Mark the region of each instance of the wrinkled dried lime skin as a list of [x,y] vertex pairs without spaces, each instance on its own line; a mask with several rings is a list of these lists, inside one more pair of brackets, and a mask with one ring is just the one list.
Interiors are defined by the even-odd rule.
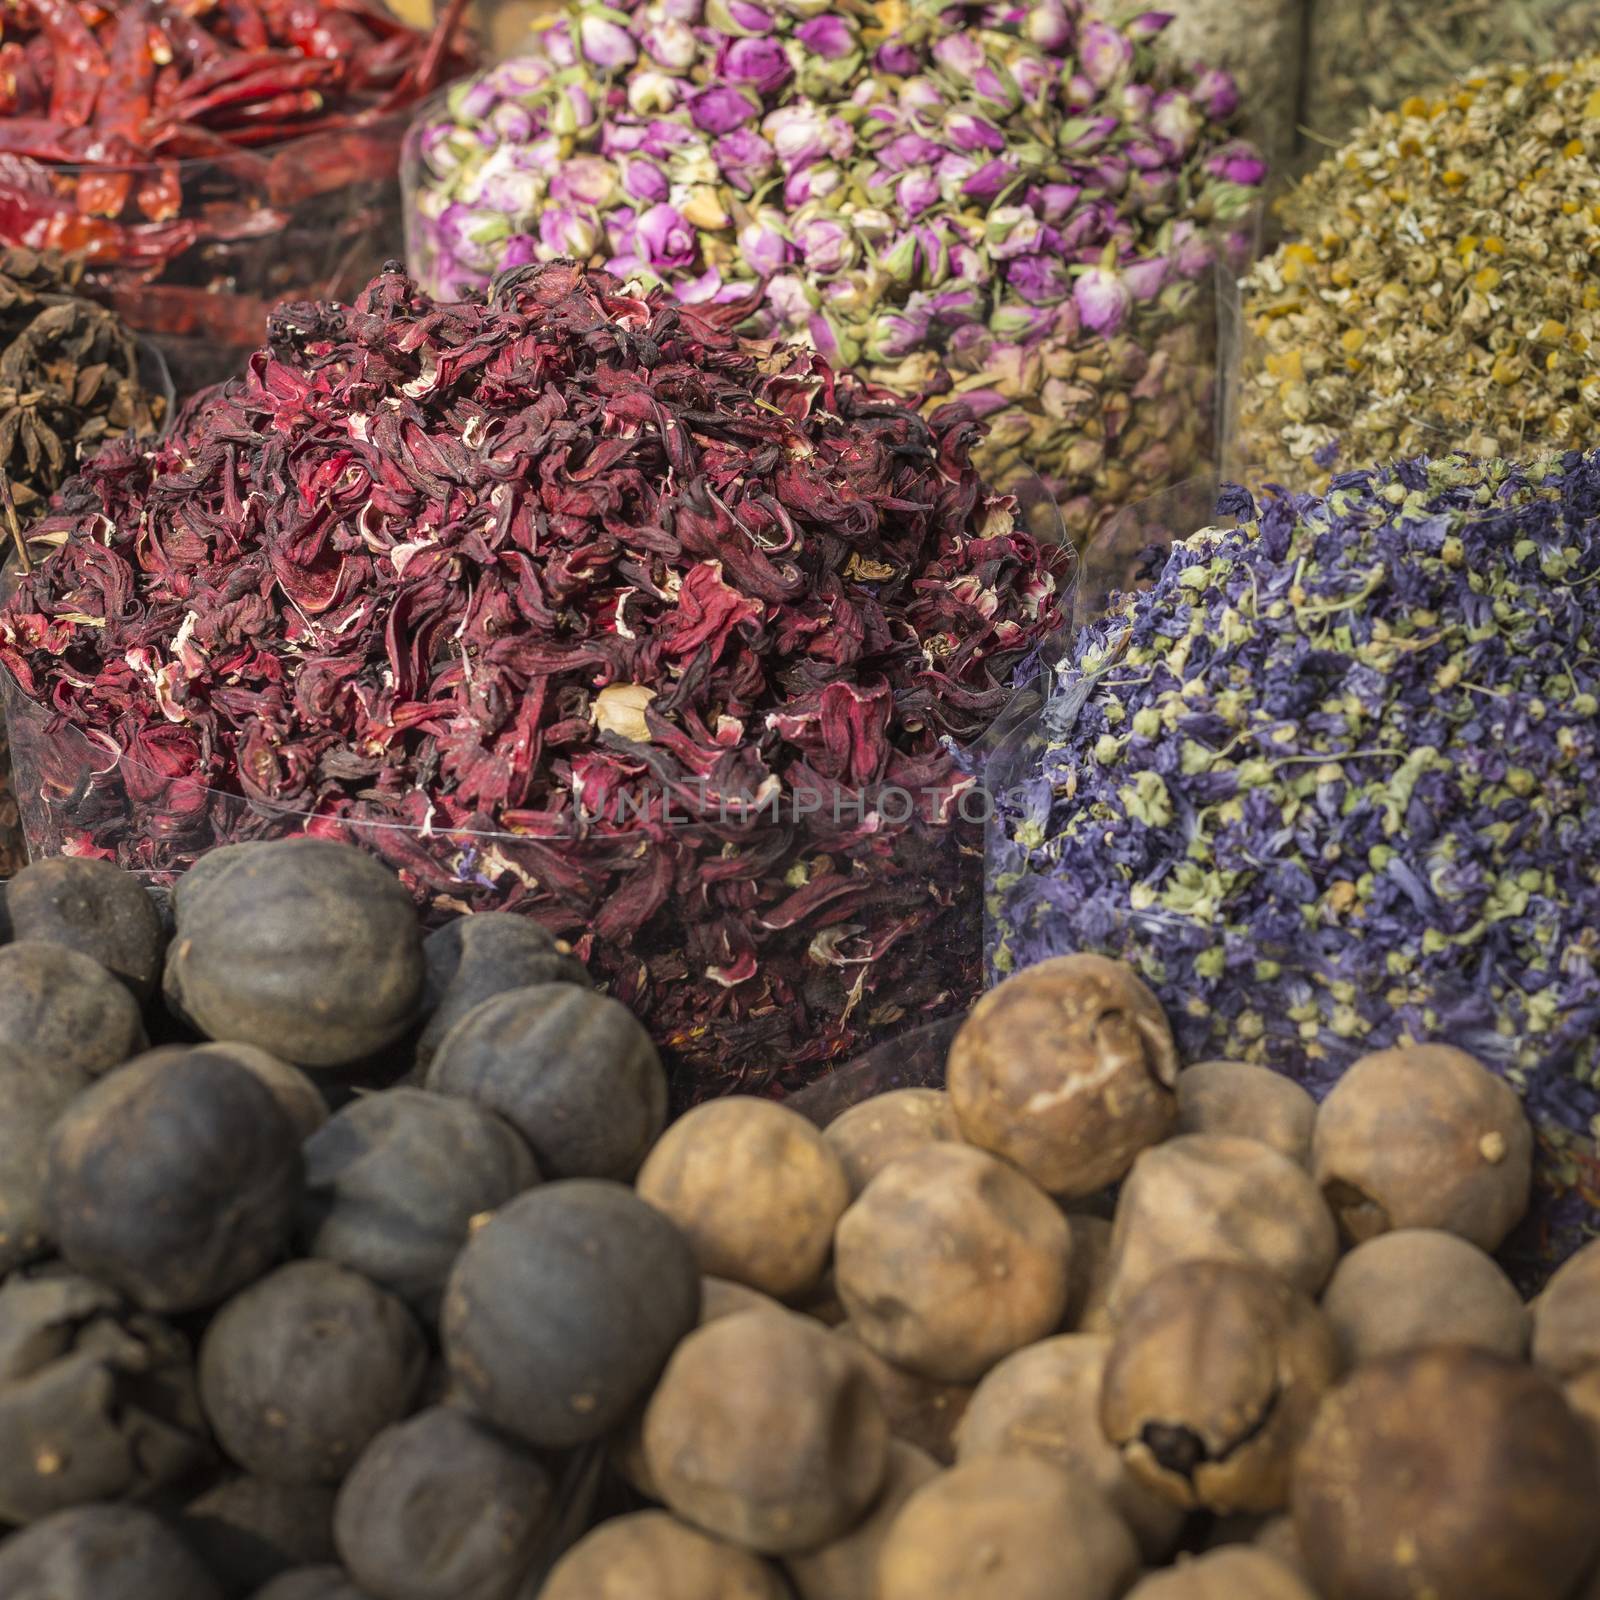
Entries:
[[1176,1088],[1178,1104],[1177,1133],[1222,1133],[1258,1139],[1304,1166],[1309,1167],[1317,1105],[1305,1088],[1269,1068],[1231,1061],[1206,1061],[1186,1067],[1179,1076]]
[[1362,1366],[1327,1397],[1296,1463],[1292,1507],[1298,1539],[1319,1589],[1334,1600],[1419,1600],[1428,1595],[1476,1600],[1565,1600],[1600,1549],[1600,1459],[1593,1436],[1549,1377],[1521,1363],[1464,1346],[1441,1346],[1393,1355]]
[[64,945],[90,958],[122,981],[142,1003],[152,996],[160,978],[165,935],[156,903],[139,879],[107,862],[92,858],[58,857],[33,862],[18,873],[5,888],[5,909],[11,921],[11,939]]
[[848,1321],[833,1331],[865,1369],[883,1404],[892,1436],[918,1447],[942,1466],[951,1465],[956,1458],[955,1434],[974,1391],[972,1385],[940,1383],[891,1364],[863,1343]]
[[1341,1370],[1332,1329],[1309,1298],[1261,1268],[1224,1261],[1182,1262],[1157,1277],[1127,1307],[1107,1358],[1100,1408],[1101,1425],[1136,1478],[1183,1508],[1203,1507],[1219,1513],[1269,1513],[1287,1503],[1291,1461],[1322,1398]]
[[1181,1261],[1212,1259],[1259,1264],[1307,1293],[1316,1295],[1330,1275],[1338,1254],[1337,1229],[1326,1203],[1306,1169],[1258,1140],[1219,1134],[1188,1134],[1174,1138],[1140,1155],[1120,1192],[1113,1227],[1107,1307],[1114,1323],[1135,1295],[1160,1272]]
[[1176,1124],[1179,1059],[1166,1018],[1155,996],[1127,966],[1092,954],[1055,957],[1014,975],[981,998],[951,1044],[946,1080],[955,1112],[966,1140],[1011,1161],[1051,1194],[1067,1200],[1088,1196],[1123,1177],[1140,1151],[1168,1136]]
[[893,1160],[933,1143],[960,1140],[962,1135],[947,1091],[915,1088],[887,1092],[850,1107],[824,1129],[823,1137],[841,1161],[848,1179],[852,1198],[858,1197],[868,1182]]
[[1491,1251],[1496,1249],[1526,1212],[1531,1188],[1532,1133],[1516,1093],[1466,1052],[1444,1045],[1413,1045],[1377,1052],[1354,1063],[1320,1106],[1314,1135],[1312,1169],[1348,1241],[1355,1244],[1396,1228],[1441,1228]]
[[1573,1378],[1587,1369],[1600,1368],[1600,1239],[1585,1246],[1560,1267],[1533,1304],[1532,1358],[1536,1364],[1559,1378]]
[[1127,1600],[1319,1600],[1300,1575],[1270,1555],[1245,1545],[1216,1550],[1145,1578],[1131,1590]]
[[662,1511],[646,1511],[606,1521],[579,1541],[558,1563],[539,1592],[539,1600],[788,1600],[778,1570],[755,1555],[693,1528]]
[[1346,1365],[1432,1343],[1466,1343],[1519,1360],[1527,1350],[1531,1319],[1513,1283],[1488,1254],[1458,1236],[1435,1229],[1403,1229],[1381,1235],[1352,1249],[1339,1263],[1322,1296],[1321,1305],[1336,1333]]

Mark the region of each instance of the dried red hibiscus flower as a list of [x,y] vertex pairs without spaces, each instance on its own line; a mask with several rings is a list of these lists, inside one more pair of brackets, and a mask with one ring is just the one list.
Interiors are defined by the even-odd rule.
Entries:
[[438,914],[492,905],[527,912],[568,938],[691,1071],[691,1092],[805,1076],[884,1031],[957,1006],[976,988],[977,829],[953,751],[977,738],[1005,704],[1014,668],[1061,624],[1071,553],[1032,538],[1009,499],[988,494],[968,461],[977,429],[958,407],[928,420],[804,350],[746,342],[729,330],[740,308],[696,311],[563,262],[509,273],[485,301],[436,305],[391,268],[355,304],[281,307],[245,378],[193,403],[159,447],[112,446],[67,488],[41,531],[70,535],[0,612],[0,658],[57,730],[83,733],[112,778],[42,772],[61,848],[170,872],[212,845],[285,832],[287,809],[311,832],[357,837],[396,866],[423,904]]

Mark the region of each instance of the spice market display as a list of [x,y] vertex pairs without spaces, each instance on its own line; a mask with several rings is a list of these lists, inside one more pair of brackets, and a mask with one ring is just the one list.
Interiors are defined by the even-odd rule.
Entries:
[[1230,471],[1297,489],[1325,488],[1329,474],[1420,454],[1526,455],[1537,449],[1592,446],[1600,410],[1600,290],[1593,281],[1593,252],[1600,243],[1600,55],[1542,67],[1487,66],[1371,118],[1349,143],[1306,177],[1281,205],[1287,240],[1243,279],[1239,430]]
[[812,6],[630,2],[605,11],[573,5],[534,29],[535,50],[454,87],[418,121],[408,145],[409,262],[425,288],[440,296],[480,287],[509,265],[569,256],[664,282],[686,303],[742,306],[748,332],[806,340],[837,364],[934,406],[962,398],[989,427],[975,459],[994,482],[1036,472],[1056,494],[1072,537],[1086,538],[1114,508],[1205,469],[1217,450],[1214,255],[1247,247],[1265,165],[1236,134],[1239,95],[1226,72],[1181,68],[1159,46],[1167,16],[1153,11],[1115,22],[1091,7],[1040,0],[1021,7],[913,5],[821,14]]

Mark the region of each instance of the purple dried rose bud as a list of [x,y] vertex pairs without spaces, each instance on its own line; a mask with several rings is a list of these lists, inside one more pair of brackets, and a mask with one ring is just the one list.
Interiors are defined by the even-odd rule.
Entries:
[[1036,306],[1052,306],[1073,292],[1066,265],[1055,257],[1034,255],[1017,257],[1005,265],[1004,280],[1026,303]]
[[880,165],[891,172],[900,172],[912,167],[928,166],[940,160],[946,152],[945,146],[912,131],[898,136],[881,147],[875,154]]
[[564,17],[542,36],[542,46],[550,64],[558,69],[565,70],[578,64],[581,54],[578,42],[573,36],[568,18]]
[[1122,278],[1134,303],[1142,303],[1155,299],[1171,279],[1173,267],[1168,259],[1159,256],[1132,263],[1122,269]]
[[1191,280],[1200,278],[1209,270],[1215,259],[1215,251],[1209,239],[1198,230],[1194,224],[1185,219],[1175,224],[1172,231],[1173,257],[1174,268],[1179,276]]
[[791,330],[805,330],[815,306],[815,298],[805,281],[795,274],[785,273],[773,277],[767,284],[767,300],[782,320],[784,326]]
[[697,91],[688,97],[687,105],[695,126],[705,132],[715,135],[725,134],[750,122],[759,114],[759,107],[748,95],[732,88],[714,86]]
[[1016,163],[1009,158],[999,157],[984,163],[962,183],[960,192],[965,199],[983,202],[994,200],[1013,183],[1018,171]]
[[719,138],[711,148],[718,169],[737,192],[748,197],[776,169],[776,156],[772,146],[755,129],[743,128]]
[[508,237],[502,244],[497,264],[499,271],[509,271],[521,266],[528,265],[539,259],[539,241],[529,234],[519,233]]
[[1029,207],[1021,205],[1005,205],[994,208],[987,217],[984,229],[984,240],[993,259],[1004,260],[1038,251],[1043,230],[1042,224]]
[[1150,121],[1151,132],[1166,148],[1169,155],[1175,157],[1187,155],[1197,142],[1204,121],[1194,102],[1179,90],[1165,91],[1158,97]]
[[719,34],[757,36],[771,33],[777,24],[771,10],[753,0],[709,0],[706,10],[706,22],[711,29]]
[[1083,71],[1093,84],[1102,89],[1109,87],[1132,68],[1134,57],[1133,45],[1127,35],[1110,24],[1097,19],[1089,22],[1082,31],[1079,42],[1079,55]]
[[792,68],[783,45],[778,39],[770,38],[742,38],[731,41],[722,52],[721,71],[729,81],[736,84],[748,84],[762,96],[774,94],[792,75]]
[[915,51],[909,46],[891,40],[880,45],[873,58],[875,69],[884,76],[907,77],[919,71],[921,63]]
[[1193,98],[1211,121],[1225,122],[1233,117],[1239,109],[1239,96],[1235,80],[1229,72],[1221,69],[1207,69],[1199,74],[1192,88]]
[[1120,331],[1130,313],[1133,298],[1121,275],[1114,268],[1093,267],[1078,277],[1073,287],[1073,296],[1086,329],[1104,338]]
[[1137,42],[1150,40],[1162,34],[1170,25],[1174,19],[1174,12],[1151,11],[1140,14],[1127,24],[1127,31],[1129,38]]
[[1266,175],[1266,163],[1258,151],[1245,141],[1239,140],[1231,143],[1207,157],[1204,164],[1207,171],[1232,183],[1249,187],[1261,185]]
[[555,205],[544,208],[539,217],[539,238],[549,259],[569,257],[586,262],[600,247],[600,229],[591,217],[569,207]]
[[995,309],[989,316],[988,327],[996,336],[1009,341],[1025,343],[1042,338],[1051,332],[1055,324],[1055,314],[1052,309],[1040,306],[1020,305],[1003,305]]
[[670,193],[670,185],[666,175],[653,161],[643,157],[636,157],[623,162],[622,169],[624,190],[632,198],[650,205],[667,200]]
[[807,267],[812,272],[829,276],[848,270],[859,257],[859,246],[848,224],[833,217],[817,217],[796,224],[794,231],[795,240]]
[[657,273],[684,268],[696,259],[697,242],[694,229],[671,204],[657,204],[644,211],[637,219],[633,232],[634,252]]
[[812,105],[793,105],[779,108],[768,114],[762,124],[762,132],[772,143],[785,168],[791,170],[826,158],[845,159],[852,153],[854,141],[849,124],[839,117],[830,117]]
[[938,181],[925,169],[917,169],[904,174],[895,187],[895,196],[904,214],[909,218],[915,218],[939,202],[942,196]]
[[822,15],[804,22],[796,31],[797,40],[810,52],[826,60],[839,60],[852,54],[859,46],[853,26],[845,18],[835,15]]
[[535,124],[532,116],[526,108],[513,102],[502,102],[488,115],[486,126],[499,142],[516,145],[528,142],[534,136]]
[[503,217],[488,215],[466,204],[452,202],[441,215],[437,225],[441,242],[463,265],[482,271],[494,271],[499,261],[499,246],[512,230]]
[[677,71],[687,70],[697,58],[699,46],[693,30],[684,22],[668,17],[644,31],[641,42],[647,55],[662,67]]
[[638,56],[638,47],[633,37],[626,27],[591,13],[583,17],[580,24],[580,47],[585,59],[606,70],[617,70],[634,62]]
[[970,113],[955,112],[946,120],[945,133],[949,145],[958,151],[997,153],[1006,150],[1006,138],[992,122]]
[[784,203],[789,210],[796,211],[806,205],[821,201],[834,194],[844,186],[845,174],[831,163],[820,162],[805,166],[791,173],[784,183]]
[[932,50],[933,59],[956,79],[969,82],[989,64],[982,43],[969,32],[960,31],[948,34],[937,41]]
[[616,167],[609,161],[599,156],[575,156],[561,163],[550,181],[549,192],[552,198],[597,207],[603,206],[611,199],[616,187]]
[[913,295],[902,310],[880,312],[873,320],[867,335],[865,350],[868,359],[874,361],[894,361],[917,350],[928,338],[932,322],[932,311],[923,296]]
[[763,212],[753,221],[740,228],[738,235],[738,246],[742,258],[755,276],[769,278],[778,273],[794,259],[793,246],[780,229],[781,213]]
[[1061,0],[1039,0],[1027,7],[1024,28],[1025,35],[1031,44],[1052,55],[1065,54],[1073,41],[1073,23],[1071,15]]

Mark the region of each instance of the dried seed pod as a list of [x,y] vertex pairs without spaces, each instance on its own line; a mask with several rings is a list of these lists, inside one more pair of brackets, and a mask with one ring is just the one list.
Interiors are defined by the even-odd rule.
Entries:
[[795,1313],[756,1310],[725,1317],[689,1335],[673,1355],[646,1410],[643,1435],[649,1473],[671,1511],[700,1528],[766,1555],[812,1550],[842,1535],[862,1519],[884,1482],[889,1434],[883,1407],[864,1370],[835,1336]]
[[1438,1343],[1466,1343],[1519,1360],[1527,1352],[1530,1328],[1529,1313],[1512,1282],[1490,1256],[1468,1241],[1436,1229],[1400,1229],[1360,1244],[1339,1262],[1320,1301],[1338,1340],[1346,1366],[1407,1349]]
[[292,1570],[281,1574],[252,1596],[249,1600],[375,1600],[375,1598],[359,1590],[339,1566],[330,1563]]
[[210,1443],[196,1388],[193,1357],[186,1338],[165,1322],[133,1310],[113,1288],[75,1273],[47,1268],[36,1275],[14,1274],[0,1285],[0,1496],[0,1521],[23,1524],[89,1501],[139,1497],[190,1472],[210,1456]]
[[852,1198],[858,1197],[870,1180],[894,1159],[935,1142],[959,1141],[962,1137],[947,1091],[911,1088],[886,1092],[850,1107],[824,1129],[823,1136],[844,1167]]
[[1317,1294],[1332,1271],[1338,1252],[1337,1231],[1327,1205],[1305,1169],[1258,1140],[1218,1134],[1182,1135],[1140,1156],[1119,1195],[1113,1228],[1108,1309],[1115,1322],[1132,1298],[1159,1273],[1178,1262],[1207,1259],[1259,1264],[1309,1294]]
[[178,1536],[153,1513],[135,1507],[95,1504],[58,1512],[0,1542],[0,1593],[8,1600],[210,1600],[222,1600],[222,1591]]
[[817,1288],[826,1269],[837,1223],[851,1199],[843,1164],[815,1127],[802,1116],[772,1101],[734,1095],[695,1107],[669,1127],[643,1164],[637,1180],[638,1194],[673,1220],[691,1241],[702,1271],[741,1282],[781,1299],[799,1296]]
[[1298,1573],[1264,1552],[1245,1546],[1232,1546],[1183,1561],[1168,1570],[1148,1575],[1129,1592],[1128,1600],[1318,1600],[1315,1593]]
[[164,987],[174,1008],[210,1038],[253,1043],[306,1067],[333,1067],[358,1062],[397,1040],[411,1024],[419,1008],[424,974],[420,928],[411,898],[392,870],[355,847],[307,836],[278,841],[224,847],[212,852],[179,880],[172,899],[178,928],[168,952]]
[[1166,1138],[1176,1123],[1179,1060],[1168,1023],[1157,999],[1129,967],[1098,956],[1081,954],[1051,958],[1008,979],[981,998],[951,1044],[946,1082],[965,1139],[1012,1162],[1048,1192],[1065,1199],[1088,1196],[1123,1177],[1140,1151]]
[[546,1528],[553,1494],[549,1473],[532,1453],[461,1410],[436,1405],[380,1432],[360,1455],[339,1489],[333,1527],[339,1556],[356,1583],[380,1596],[403,1596],[405,1600],[510,1600],[530,1570]]
[[1548,1377],[1532,1368],[1471,1347],[1441,1346],[1385,1357],[1361,1367],[1327,1397],[1296,1464],[1292,1507],[1298,1538],[1319,1589],[1336,1600],[1387,1600],[1391,1596],[1471,1596],[1473,1600],[1563,1600],[1600,1550],[1600,1458],[1592,1434]]
[[224,1479],[185,1505],[177,1530],[230,1594],[251,1595],[281,1574],[336,1559],[332,1528],[335,1491],[328,1485],[283,1484],[250,1475],[238,1475]]
[[1516,1092],[1465,1052],[1446,1045],[1416,1045],[1381,1051],[1353,1063],[1319,1109],[1313,1146],[1313,1175],[1327,1197],[1347,1241],[1357,1243],[1396,1228],[1441,1228],[1493,1252],[1527,1211],[1531,1185],[1532,1133]]
[[32,863],[18,872],[6,887],[5,900],[14,940],[44,942],[67,947],[93,960],[125,984],[141,1003],[153,996],[161,975],[165,933],[154,900],[139,879],[106,861],[83,857],[56,857]]
[[1033,1456],[985,1457],[960,1464],[915,1492],[891,1527],[879,1559],[877,1600],[1087,1600],[1110,1600],[1125,1592],[1139,1566],[1136,1542],[1087,1477]]
[[1068,1295],[1061,1326],[1067,1332],[1098,1333],[1108,1332],[1111,1326],[1107,1303],[1111,1274],[1111,1246],[1114,1226],[1109,1219],[1074,1212],[1069,1215],[1071,1242],[1068,1277]]
[[99,1075],[137,1055],[147,1044],[139,1004],[127,987],[91,958],[57,943],[21,941],[0,947],[0,1058],[11,1068],[32,1067],[48,1073]]
[[952,1464],[956,1458],[955,1432],[973,1393],[973,1385],[941,1383],[893,1365],[864,1344],[848,1321],[834,1331],[861,1362],[882,1402],[892,1436],[916,1446],[944,1467]]
[[287,1244],[301,1192],[303,1171],[297,1134],[269,1089],[253,1073],[229,1060],[188,1055],[124,1066],[77,1096],[55,1124],[46,1147],[46,1228],[69,1264],[122,1290],[147,1310],[174,1312],[209,1307],[262,1274]]
[[1152,1281],[1127,1307],[1108,1355],[1100,1404],[1101,1426],[1135,1476],[1177,1505],[1226,1513],[1268,1513],[1287,1503],[1291,1462],[1322,1399],[1341,1369],[1333,1331],[1309,1298],[1259,1267],[1218,1260],[1179,1263]]
[[940,1467],[929,1455],[902,1440],[891,1439],[888,1449],[888,1463],[883,1486],[866,1517],[846,1534],[814,1551],[786,1557],[784,1565],[800,1600],[875,1600],[876,1573],[882,1549],[892,1525],[913,1493],[939,1475]]
[[562,947],[546,929],[527,917],[500,911],[461,916],[428,935],[424,941],[425,980],[422,1009],[428,1020],[419,1037],[415,1052],[416,1065],[425,1072],[450,1029],[477,1005],[500,994],[537,985],[562,982],[591,987],[584,965]]
[[468,1011],[441,1041],[426,1078],[427,1087],[436,1093],[462,1096],[504,1117],[526,1140],[544,1174],[556,1178],[631,1179],[665,1124],[668,1084],[655,1045],[631,1011],[617,1001],[569,982],[539,984],[494,996]]
[[1041,1341],[1004,1359],[979,1384],[957,1430],[958,1460],[967,1461],[986,1455],[1034,1455],[1081,1471],[1089,1477],[1133,1533],[1147,1562],[1158,1563],[1170,1556],[1186,1517],[1183,1509],[1130,1473],[1121,1451],[1103,1434],[1099,1413],[1103,1378],[1112,1340],[1104,1336],[1070,1334]]
[[986,1152],[957,1144],[935,1144],[895,1162],[878,1175],[839,1221],[836,1240],[836,1281],[856,1335],[885,1360],[945,1383],[973,1382],[1005,1355],[1058,1329],[1065,1306],[1071,1244],[1069,1224],[1049,1198],[1022,1174]]
[[1600,1367],[1600,1241],[1594,1241],[1577,1252],[1555,1273],[1533,1304],[1532,1358],[1536,1365],[1561,1378],[1570,1378],[1587,1369]]
[[664,1512],[649,1511],[612,1519],[586,1535],[556,1564],[539,1593],[539,1600],[788,1600],[778,1570],[752,1553],[711,1537]]
[[306,1187],[299,1218],[299,1237],[305,1254],[341,1263],[401,1297],[427,1324],[435,1323],[446,1281],[476,1218],[492,1212],[539,1181],[535,1160],[516,1130],[496,1115],[472,1102],[409,1088],[399,1088],[362,1096],[343,1108],[305,1143]]
[[288,1483],[337,1483],[375,1434],[408,1412],[422,1383],[428,1351],[420,1328],[401,1301],[347,1269],[325,1261],[295,1261],[284,1266],[229,1301],[212,1320],[201,1342],[199,1360],[201,1397],[219,1444],[235,1462],[256,1475]]
[[1304,1166],[1309,1167],[1317,1103],[1300,1084],[1268,1068],[1232,1061],[1207,1061],[1184,1068],[1177,1082],[1177,1133],[1220,1133],[1258,1139]]
[[532,1444],[560,1449],[599,1438],[619,1425],[656,1380],[674,1347],[694,1325],[699,1311],[699,1274],[689,1244],[668,1220],[622,1185],[595,1180],[566,1180],[529,1190],[505,1206],[472,1234],[452,1270],[440,1319],[443,1347],[453,1381],[474,1410]]

